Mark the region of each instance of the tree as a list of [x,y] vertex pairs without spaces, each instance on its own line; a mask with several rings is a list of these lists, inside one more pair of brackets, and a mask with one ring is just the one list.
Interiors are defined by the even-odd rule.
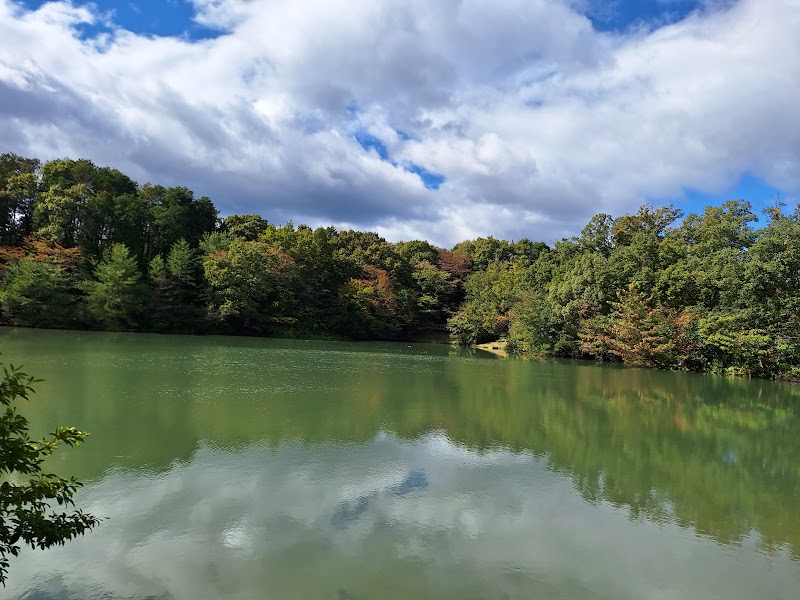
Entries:
[[342,288],[341,297],[347,308],[344,312],[352,319],[347,326],[348,336],[358,339],[392,339],[398,337],[410,320],[410,315],[404,311],[405,305],[400,299],[387,271],[371,265],[365,265],[360,277],[351,278]]
[[36,173],[40,165],[39,160],[26,158],[13,154],[0,154],[0,244],[19,244],[25,236],[30,234],[33,201],[35,197],[38,182]]
[[644,204],[635,215],[625,215],[614,220],[610,230],[613,246],[629,245],[636,234],[649,234],[661,238],[668,227],[683,215],[682,211],[672,206],[662,207],[656,207],[650,204]]
[[781,214],[778,208],[772,209],[768,225],[759,231],[758,239],[750,248],[748,261],[745,267],[744,285],[740,287],[741,297],[740,302],[747,312],[749,320],[774,330],[776,337],[790,337],[800,342],[800,204],[793,214]]
[[[163,306],[169,313],[169,329],[181,331],[191,331],[196,328],[201,321],[199,306],[199,291],[200,275],[199,264],[196,254],[187,241],[182,238],[174,243],[164,263],[166,277],[164,281],[157,281],[157,284],[163,284]],[[154,260],[149,264],[155,268]]]
[[86,299],[89,312],[103,327],[114,330],[132,326],[141,304],[141,293],[140,278],[135,259],[131,256],[126,246],[114,243],[105,253],[102,260],[97,264],[94,274],[95,279],[86,284],[87,295]]
[[448,322],[448,327],[453,338],[460,343],[468,344],[492,341],[506,336],[510,322],[509,313],[515,303],[531,292],[530,267],[528,260],[524,257],[517,257],[507,262],[495,261],[489,264],[485,270],[475,272],[468,277],[465,283],[465,288],[467,300]]
[[80,183],[69,187],[54,185],[39,195],[33,211],[33,218],[35,234],[60,245],[69,247],[74,246],[78,243],[86,210],[86,204],[89,197],[89,190],[84,184]]
[[183,237],[192,247],[196,247],[205,234],[216,229],[217,219],[217,212],[210,200],[206,197],[195,199],[193,192],[185,187],[166,188],[162,186],[152,186],[148,184],[140,187],[139,195],[150,208],[149,224],[151,232],[147,258],[148,262],[157,254],[166,255],[174,243]]
[[222,230],[228,234],[231,238],[243,238],[249,241],[255,241],[266,231],[270,224],[266,219],[257,214],[246,214],[244,215],[232,215],[222,220]]
[[167,257],[166,262],[166,266],[170,275],[174,280],[177,286],[184,288],[196,287],[196,282],[198,266],[196,257],[188,242],[181,238],[173,244]]
[[410,264],[414,265],[420,262],[426,261],[433,264],[437,261],[440,250],[428,242],[421,240],[413,240],[409,241],[396,243],[396,248],[399,254],[409,261]]
[[591,252],[595,252],[607,258],[613,249],[612,230],[614,223],[614,218],[607,214],[602,213],[593,216],[583,229],[580,237],[577,241],[584,250]]
[[[103,251],[113,242],[124,243],[128,240],[117,236],[115,224],[119,203],[135,197],[137,189],[135,182],[119,171],[106,167],[94,169],[89,186],[91,193],[86,200],[84,215],[78,237],[78,242],[86,254],[95,258],[102,256]],[[141,229],[137,233],[141,236]]]
[[262,242],[236,238],[231,242],[229,250],[218,250],[206,258],[203,264],[206,279],[210,287],[212,311],[218,319],[231,325],[235,331],[243,330],[248,332],[267,333],[277,324],[284,324],[291,320],[287,315],[297,303],[291,294],[294,262],[289,255],[272,245]]
[[99,519],[78,509],[60,513],[53,503],[61,507],[74,507],[73,495],[81,485],[74,477],[69,479],[41,471],[44,460],[54,452],[60,443],[70,446],[78,446],[89,435],[72,427],[57,427],[48,437],[39,441],[32,441],[28,434],[28,420],[17,412],[17,400],[28,400],[33,391],[31,385],[37,381],[12,366],[8,369],[3,365],[3,378],[0,382],[0,404],[5,410],[0,415],[0,474],[4,480],[0,486],[0,583],[5,584],[9,566],[9,556],[18,556],[21,544],[42,549],[58,545],[86,532],[99,523]]
[[451,252],[447,250],[440,250],[436,260],[436,264],[438,268],[451,274],[456,280],[461,281],[472,272],[472,259],[466,254],[455,252]]
[[48,260],[37,260],[31,256],[27,256],[14,263],[0,280],[3,284],[0,290],[0,314],[7,323],[19,326],[50,328],[74,326],[76,321],[74,298],[69,294],[68,278],[63,267]]
[[230,235],[226,232],[220,231],[213,231],[205,234],[199,243],[199,249],[203,258],[204,259],[213,254],[218,250],[228,250],[230,247],[232,239]]
[[630,284],[625,292],[618,292],[618,301],[613,304],[614,309],[609,318],[601,321],[606,327],[592,327],[591,322],[583,331],[582,350],[588,354],[602,354],[606,352],[619,357],[624,363],[633,366],[669,368],[675,364],[675,329],[676,315],[669,309],[661,307],[653,307],[647,297],[636,289],[635,284]]
[[480,237],[473,240],[469,240],[461,242],[452,249],[452,253],[462,253],[468,255],[472,260],[472,265],[475,270],[485,270],[490,263],[497,261],[507,261],[512,255],[512,249],[510,243],[490,236],[486,238]]
[[688,247],[690,254],[701,256],[725,249],[744,250],[750,247],[757,237],[753,227],[749,224],[757,220],[756,215],[752,213],[750,203],[740,200],[730,200],[717,207],[707,206],[704,211],[703,215],[690,214],[676,231],[676,235],[680,237]]
[[457,290],[456,284],[451,274],[438,268],[427,261],[419,261],[415,266],[413,276],[420,293],[417,299],[417,310],[422,318],[434,324],[443,324],[449,311],[451,301]]
[[574,341],[565,322],[568,317],[549,301],[547,295],[538,291],[532,291],[515,304],[511,312],[512,319],[509,328],[509,337],[507,350],[517,352],[526,352],[539,355],[551,355],[558,356],[571,354],[570,348],[574,347]]

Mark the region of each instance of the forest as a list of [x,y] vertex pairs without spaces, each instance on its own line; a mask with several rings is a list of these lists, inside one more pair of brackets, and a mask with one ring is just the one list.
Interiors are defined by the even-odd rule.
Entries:
[[678,208],[643,205],[634,215],[595,215],[578,236],[549,245],[524,239],[511,242],[483,236],[444,250],[422,240],[390,243],[375,233],[272,223],[258,214],[220,216],[212,201],[185,188],[140,184],[116,169],[97,166],[87,160],[62,159],[45,162],[8,153],[0,155],[0,324],[25,327],[364,340],[415,340],[446,328],[453,341],[464,345],[505,339],[508,350],[518,354],[614,361],[634,366],[792,379],[800,376],[800,323],[800,205],[790,208],[777,201],[759,217],[745,200],[732,200],[686,216]]

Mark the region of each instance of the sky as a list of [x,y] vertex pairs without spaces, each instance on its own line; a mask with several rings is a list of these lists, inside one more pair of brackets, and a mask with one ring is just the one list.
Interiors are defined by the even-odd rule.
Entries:
[[442,246],[481,236],[552,241],[578,233],[593,214],[635,212],[642,203],[673,204],[689,213],[731,199],[746,199],[760,212],[777,197],[792,205],[800,196],[800,0],[147,0],[98,0],[93,3],[0,0],[0,150],[42,159],[83,158],[119,169],[138,181],[185,186],[210,197],[223,214],[259,212],[269,220],[374,230],[391,240],[422,238]]

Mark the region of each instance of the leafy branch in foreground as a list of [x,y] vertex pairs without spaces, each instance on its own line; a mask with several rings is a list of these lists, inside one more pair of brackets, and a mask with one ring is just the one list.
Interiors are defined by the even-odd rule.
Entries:
[[18,399],[28,400],[33,391],[32,385],[38,381],[11,365],[8,369],[3,365],[3,377],[0,383],[0,473],[0,583],[5,584],[9,566],[8,557],[18,555],[23,544],[42,549],[56,545],[60,545],[99,524],[98,518],[75,509],[70,512],[59,512],[57,506],[74,508],[73,495],[81,485],[74,477],[67,479],[42,471],[43,461],[54,452],[60,443],[78,447],[88,434],[71,427],[58,427],[48,437],[40,441],[30,440],[27,419],[16,411]]

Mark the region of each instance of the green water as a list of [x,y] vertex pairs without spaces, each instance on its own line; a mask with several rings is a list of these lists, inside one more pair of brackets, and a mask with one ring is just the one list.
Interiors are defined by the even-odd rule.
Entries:
[[63,450],[50,461],[53,470],[77,475],[87,483],[76,498],[81,507],[108,518],[98,529],[60,549],[24,552],[12,560],[10,578],[0,597],[35,599],[459,599],[800,599],[800,386],[600,366],[575,362],[506,360],[434,345],[365,344],[0,329],[1,356],[45,380],[25,412],[39,434],[58,424],[78,426],[93,433],[84,447]]

